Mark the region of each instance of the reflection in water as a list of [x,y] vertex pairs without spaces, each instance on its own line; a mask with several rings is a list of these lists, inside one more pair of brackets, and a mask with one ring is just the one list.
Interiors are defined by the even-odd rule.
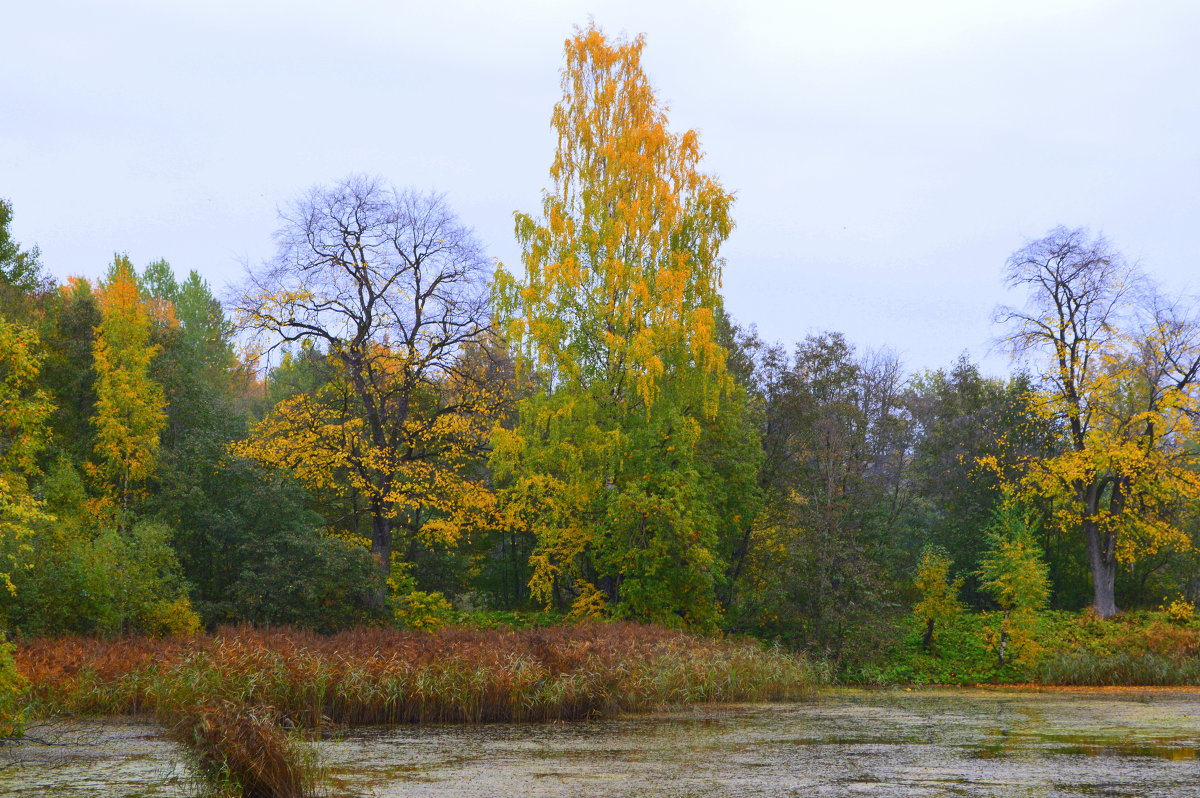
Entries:
[[[833,691],[815,703],[705,708],[682,713],[567,724],[374,728],[349,730],[320,746],[341,795],[420,798],[484,796],[551,798],[621,798],[625,796],[950,796],[1200,796],[1200,694],[1184,692],[1033,693],[992,690]],[[72,725],[79,732],[103,737],[99,745],[47,756],[23,747],[6,754],[26,760],[0,773],[0,796],[160,796],[189,794],[189,785],[172,763],[177,752],[145,726],[112,723]]]

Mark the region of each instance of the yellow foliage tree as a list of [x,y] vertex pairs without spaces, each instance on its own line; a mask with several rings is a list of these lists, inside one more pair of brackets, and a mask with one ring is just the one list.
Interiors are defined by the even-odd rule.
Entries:
[[945,550],[940,547],[929,545],[923,551],[913,585],[920,591],[921,597],[913,608],[913,614],[925,627],[922,643],[924,650],[931,650],[937,625],[947,625],[962,612],[963,606],[959,596],[964,581],[962,577],[950,578],[951,559]]
[[1008,265],[1008,285],[1028,288],[1031,301],[1025,310],[1003,309],[999,317],[1013,328],[1007,340],[1018,353],[1032,355],[1042,381],[1034,403],[1048,423],[1062,430],[1062,449],[1059,455],[1030,461],[1017,499],[1043,499],[1052,505],[1052,519],[1065,528],[1079,530],[1086,542],[1097,613],[1105,618],[1117,612],[1115,578],[1118,565],[1164,549],[1188,549],[1191,544],[1181,522],[1180,509],[1200,499],[1200,474],[1196,469],[1196,420],[1200,415],[1200,325],[1150,291],[1145,282],[1102,238],[1091,240],[1085,231],[1058,229],[1014,254]]
[[[466,529],[486,527],[494,499],[491,494],[467,469],[487,441],[502,394],[485,379],[460,379],[460,375],[447,375],[438,398],[439,408],[422,407],[432,396],[411,395],[408,415],[392,418],[382,442],[378,442],[361,410],[357,395],[341,364],[333,361],[334,376],[313,392],[298,393],[279,402],[252,430],[249,438],[233,445],[234,452],[262,463],[290,469],[305,485],[346,497],[355,496],[409,527],[414,534],[433,542],[453,544]],[[376,345],[371,358],[376,371],[393,371],[392,379],[402,380],[403,356]],[[396,391],[396,385],[381,379],[379,387]]]
[[615,614],[666,623],[713,627],[719,614],[714,587],[724,576],[723,527],[748,524],[754,514],[753,455],[741,422],[744,400],[726,370],[727,353],[719,340],[721,245],[731,230],[732,195],[700,168],[701,152],[696,132],[674,133],[642,67],[643,39],[612,41],[593,25],[566,40],[561,99],[551,115],[558,142],[540,218],[517,212],[516,233],[522,248],[523,278],[499,269],[494,283],[498,311],[531,395],[521,402],[516,427],[496,432],[492,465],[504,489],[502,517],[510,527],[530,532],[537,542],[530,585],[535,597],[549,604],[570,604],[574,615]]
[[162,387],[150,377],[150,364],[158,349],[150,343],[152,321],[147,303],[141,294],[135,272],[127,257],[117,256],[105,281],[97,292],[101,321],[95,331],[94,366],[97,374],[95,414],[92,421],[96,431],[95,460],[90,469],[118,510],[126,511],[140,484],[153,473],[159,449],[160,435],[166,422],[166,401]]
[[487,307],[488,262],[470,230],[461,224],[440,196],[395,191],[370,178],[351,177],[332,187],[315,189],[283,215],[278,256],[250,278],[234,308],[241,328],[258,336],[264,352],[287,342],[302,342],[323,366],[323,385],[281,401],[233,451],[260,462],[290,468],[310,487],[330,489],[362,502],[371,521],[371,548],[384,579],[391,572],[395,530],[450,539],[484,523],[491,503],[490,491],[464,466],[483,449],[496,414],[505,402],[505,355],[491,337]]
[[0,538],[6,562],[0,566],[0,583],[12,592],[11,569],[24,560],[28,538],[33,534],[35,525],[52,519],[43,503],[34,496],[28,480],[38,474],[37,456],[46,446],[48,435],[47,423],[53,407],[44,393],[36,387],[42,357],[37,352],[38,338],[32,329],[0,319]]
[[[53,520],[43,504],[30,490],[29,479],[39,474],[36,459],[47,443],[49,417],[53,409],[44,392],[36,387],[41,363],[36,332],[29,328],[0,318],[0,559],[0,586],[15,593],[11,575],[14,569],[28,563],[31,552],[30,540],[37,526]],[[4,631],[0,629],[0,737],[16,736],[22,731],[17,699],[25,683],[13,660],[13,647],[7,640]]]

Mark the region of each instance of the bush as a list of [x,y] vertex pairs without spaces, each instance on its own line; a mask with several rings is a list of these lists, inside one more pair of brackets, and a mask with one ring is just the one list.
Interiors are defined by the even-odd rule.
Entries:
[[430,592],[415,590],[394,599],[394,617],[402,627],[419,631],[435,631],[445,626],[452,620],[454,613],[452,605],[441,592]]
[[7,641],[3,633],[0,633],[0,738],[19,737],[23,731],[22,695],[28,684],[18,669],[14,657],[15,646]]
[[1170,604],[1163,607],[1163,611],[1169,621],[1182,625],[1189,625],[1193,623],[1197,620],[1196,606],[1182,598],[1177,598]]

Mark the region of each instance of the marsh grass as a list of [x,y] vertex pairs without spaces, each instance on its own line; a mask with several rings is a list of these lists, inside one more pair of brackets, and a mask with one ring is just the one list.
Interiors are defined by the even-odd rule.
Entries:
[[318,726],[323,723],[374,724],[566,720],[654,710],[696,703],[802,699],[811,695],[823,675],[803,658],[750,641],[712,639],[636,624],[599,624],[519,630],[446,630],[432,634],[365,628],[327,637],[301,631],[228,628],[211,637],[159,640],[133,638],[110,641],[67,639],[32,640],[20,648],[17,661],[30,682],[30,700],[38,715],[170,713],[176,708],[225,702],[271,707],[297,725]]
[[189,708],[178,711],[179,717],[170,726],[170,736],[187,750],[198,772],[214,796],[241,796],[245,798],[311,798],[318,795],[322,776],[313,749],[280,724],[278,714],[273,708],[226,702]]
[[1071,686],[1163,686],[1200,685],[1200,659],[1169,656],[1152,652],[1135,652],[1125,651],[1104,655],[1078,651],[1053,655],[1042,662],[1038,671],[1038,681],[1044,684]]

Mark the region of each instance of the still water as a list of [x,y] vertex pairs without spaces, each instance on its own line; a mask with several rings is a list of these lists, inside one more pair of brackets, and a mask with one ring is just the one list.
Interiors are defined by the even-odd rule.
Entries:
[[[1177,691],[1030,692],[994,690],[838,691],[806,704],[737,705],[594,722],[538,725],[436,726],[354,729],[319,745],[339,795],[420,798],[480,797],[521,798],[617,798],[651,796],[1126,796],[1200,796],[1200,693]],[[21,745],[0,752],[9,766],[0,771],[0,796],[193,796],[197,791],[172,744],[161,739],[154,725],[119,721],[67,723],[35,733],[60,745]]]

